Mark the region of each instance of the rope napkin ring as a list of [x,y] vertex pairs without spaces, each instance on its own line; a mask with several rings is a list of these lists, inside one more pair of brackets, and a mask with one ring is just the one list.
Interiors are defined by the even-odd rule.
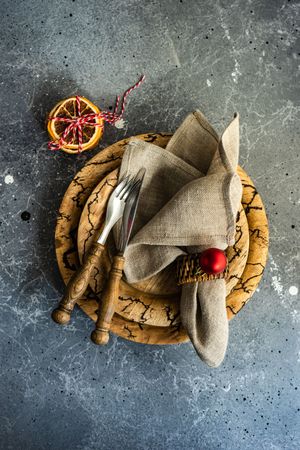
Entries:
[[[225,254],[221,250],[215,249],[209,249],[204,252],[180,256],[177,261],[177,284],[180,285],[191,283],[208,281],[218,279],[226,279],[228,272],[228,266]],[[217,257],[219,266],[220,271],[217,269],[213,270],[213,266],[209,268],[211,260],[207,263],[207,258],[213,257]]]
[[[61,137],[58,141],[50,141],[47,147],[51,150],[60,150],[64,145],[73,143],[77,132],[78,137],[78,152],[82,152],[83,140],[83,134],[82,129],[85,124],[91,127],[97,127],[104,128],[103,121],[113,124],[122,118],[125,108],[127,98],[130,93],[141,85],[145,78],[144,74],[139,80],[139,81],[125,91],[122,97],[121,109],[119,114],[118,112],[120,100],[120,96],[117,96],[113,112],[103,111],[98,114],[97,113],[93,113],[81,115],[80,106],[80,96],[76,96],[77,116],[71,118],[65,117],[49,117],[47,120],[67,123],[69,124],[64,131]],[[96,119],[102,119],[100,123],[96,123]]]

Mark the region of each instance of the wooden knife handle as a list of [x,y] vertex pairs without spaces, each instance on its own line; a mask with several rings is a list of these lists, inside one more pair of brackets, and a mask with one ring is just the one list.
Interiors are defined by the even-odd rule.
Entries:
[[119,296],[119,288],[123,270],[125,259],[122,255],[118,255],[114,257],[112,266],[107,284],[103,295],[102,296],[102,300],[99,301],[98,314],[98,318],[96,324],[95,330],[91,333],[91,338],[94,343],[98,345],[104,345],[108,343],[109,339],[109,332],[112,318],[115,310],[115,306]]
[[68,284],[64,295],[57,308],[52,313],[52,317],[54,321],[60,324],[65,324],[69,322],[71,314],[76,303],[85,292],[88,286],[90,277],[92,273],[94,266],[99,265],[99,259],[105,247],[101,244],[94,242],[85,257],[82,265],[76,273],[71,278]]

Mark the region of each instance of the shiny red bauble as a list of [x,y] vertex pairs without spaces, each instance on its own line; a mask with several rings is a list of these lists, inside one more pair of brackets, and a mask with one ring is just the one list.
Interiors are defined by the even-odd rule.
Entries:
[[201,253],[199,256],[199,262],[202,270],[208,274],[218,274],[224,271],[226,267],[227,263],[227,259],[225,253],[221,250],[217,248],[209,248]]

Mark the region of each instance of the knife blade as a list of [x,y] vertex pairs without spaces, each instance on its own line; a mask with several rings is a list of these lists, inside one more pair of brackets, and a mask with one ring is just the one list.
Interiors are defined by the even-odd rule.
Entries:
[[119,253],[124,254],[126,248],[130,238],[135,218],[140,196],[141,189],[146,170],[144,168],[140,169],[135,178],[139,181],[134,187],[131,192],[127,200],[124,210],[122,220],[122,224],[119,238],[117,246]]

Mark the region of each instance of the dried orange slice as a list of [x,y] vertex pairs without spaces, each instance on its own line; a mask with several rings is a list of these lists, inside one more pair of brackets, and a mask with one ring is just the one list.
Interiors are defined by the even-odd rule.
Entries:
[[[76,97],[71,97],[57,103],[50,113],[48,117],[57,117],[74,118],[78,116]],[[81,151],[86,151],[92,149],[97,145],[103,134],[103,128],[96,126],[95,127],[90,125],[84,124],[82,127],[83,141]],[[48,120],[47,129],[51,139],[54,141],[59,141],[65,130],[70,124],[62,121]],[[80,108],[81,116],[87,114],[99,114],[100,112],[99,108],[87,99],[83,97],[80,97]],[[76,132],[73,140],[69,135],[68,143],[63,145],[60,149],[66,152],[72,154],[78,153],[79,149],[78,140],[78,135]],[[94,121],[99,124],[104,124],[104,120],[100,118],[95,118]]]

